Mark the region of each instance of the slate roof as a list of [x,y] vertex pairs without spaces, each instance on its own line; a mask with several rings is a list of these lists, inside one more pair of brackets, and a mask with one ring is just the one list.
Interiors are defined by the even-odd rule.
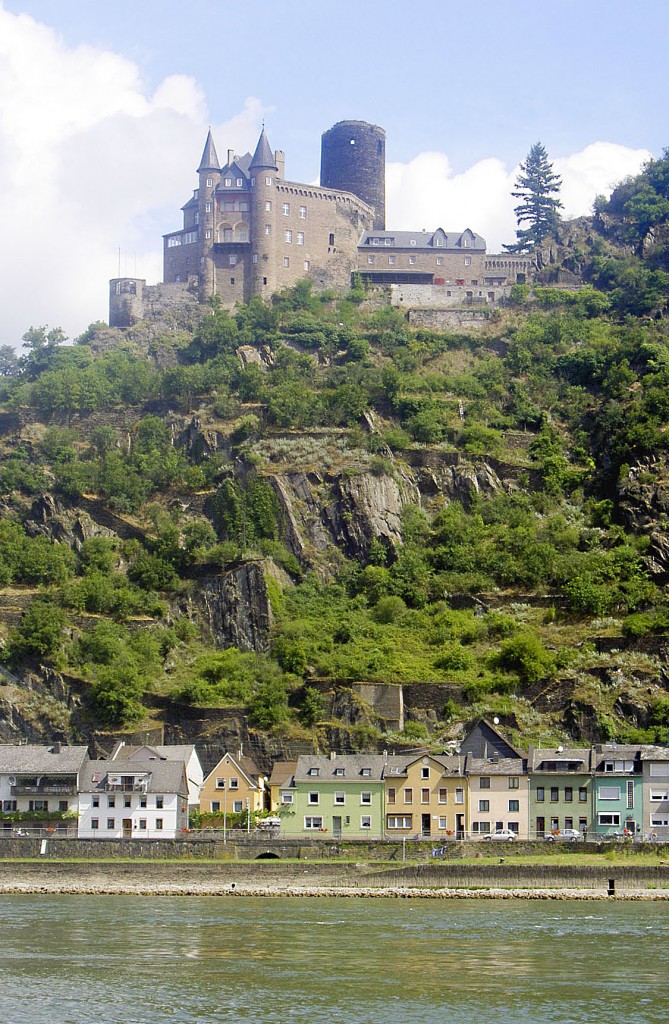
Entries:
[[258,142],[257,146],[250,164],[250,168],[258,168],[277,169],[275,160],[275,156],[269,144],[267,136],[263,126]]
[[495,759],[477,758],[470,754],[466,759],[466,775],[489,776],[500,775],[504,776],[509,775],[521,775],[526,773],[526,762],[522,759],[500,757]]
[[[316,777],[320,783],[327,782],[358,782],[367,779],[378,782],[383,780],[386,760],[383,755],[351,754],[353,755],[338,755],[332,758],[324,755],[299,755],[295,772],[295,783],[313,783]],[[321,771],[318,776],[312,776],[307,773],[313,768],[317,768]],[[363,769],[370,769],[370,776],[363,775]],[[343,775],[336,774],[336,769],[345,770]]]
[[253,759],[245,755],[233,754],[227,751],[218,761],[214,767],[204,779],[203,787],[211,777],[218,771],[221,764],[226,763],[236,767],[247,779],[253,785],[258,786],[260,778],[262,774],[253,760]]
[[[461,232],[445,232],[442,228],[435,231],[407,231],[375,230],[363,232],[359,244],[359,248],[372,249],[406,249],[412,251],[416,250],[477,252],[486,250],[486,243],[482,236],[468,229]],[[439,240],[442,244],[438,245]],[[469,244],[465,245],[466,240]]]
[[43,774],[74,774],[80,771],[88,756],[88,747],[83,745],[61,745],[59,751],[57,745],[15,744],[0,744],[0,773],[5,774],[26,773],[38,775]]
[[[543,769],[549,771],[577,771],[581,772],[590,770],[590,762],[591,748],[569,748],[565,747],[559,751],[554,748],[530,748],[528,763],[528,769],[535,771],[542,770],[541,766],[547,762],[553,764],[564,763],[564,768]],[[578,762],[578,767],[569,769],[568,765]]]
[[645,746],[641,748],[641,761],[669,761],[669,747],[663,747],[653,746],[651,747]]
[[385,780],[396,778],[406,778],[408,767],[426,758],[432,762],[436,762],[443,770],[445,776],[464,775],[465,758],[454,755],[443,755],[423,753],[414,754],[392,755],[387,757],[384,773]]
[[[143,756],[143,760],[156,758],[171,761],[181,761],[187,764],[195,749],[193,744],[156,745],[152,744],[131,745],[118,743],[112,752],[110,760],[117,761],[135,760]],[[142,756],[143,751],[148,752]]]
[[104,792],[105,782],[108,775],[137,775],[146,774],[147,778],[146,792],[160,794],[175,793],[187,800],[188,790],[184,764],[180,761],[164,761],[160,760],[132,761],[130,766],[118,761],[90,760],[81,769],[79,789],[83,793]]
[[209,128],[198,170],[198,172],[205,170],[219,170],[220,166],[211,130]]
[[280,761],[273,764],[272,770],[269,781],[270,787],[286,787],[291,783],[297,767],[297,761]]

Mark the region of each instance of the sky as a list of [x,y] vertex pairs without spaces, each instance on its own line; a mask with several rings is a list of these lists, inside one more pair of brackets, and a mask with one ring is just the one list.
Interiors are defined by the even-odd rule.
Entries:
[[108,278],[123,275],[161,280],[162,234],[181,227],[180,208],[192,193],[207,128],[211,124],[218,150],[253,151],[263,120],[272,146],[286,151],[286,178],[310,183],[319,180],[320,134],[341,119],[359,119],[383,126],[387,134],[387,226],[392,229],[472,229],[485,237],[491,252],[515,238],[512,191],[519,165],[534,142],[542,141],[563,181],[564,216],[589,214],[594,199],[669,145],[660,111],[669,109],[669,77],[665,72],[669,27],[669,0],[480,0],[473,6],[458,0],[414,0],[410,5],[384,0],[244,0],[112,0],[0,0],[0,319],[0,343],[20,347],[22,334],[32,325],[61,326],[71,338],[107,315]]

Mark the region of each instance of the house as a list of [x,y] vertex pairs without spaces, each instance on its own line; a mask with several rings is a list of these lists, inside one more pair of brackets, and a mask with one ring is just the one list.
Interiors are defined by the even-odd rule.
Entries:
[[199,807],[200,791],[204,777],[203,770],[195,746],[190,744],[156,745],[129,745],[120,740],[114,747],[110,759],[116,761],[152,761],[157,759],[182,762],[185,766],[188,788],[188,802],[191,809]]
[[188,827],[188,785],[184,762],[179,760],[173,761],[153,758],[142,761],[133,759],[123,761],[93,760],[86,762],[81,772],[79,798],[79,838],[94,839],[173,839]]
[[645,836],[653,835],[660,840],[669,841],[669,747],[643,747],[641,751],[642,779],[643,832]]
[[383,755],[371,754],[343,755],[332,753],[328,755],[302,755],[298,758],[294,774],[280,789],[281,834],[285,836],[327,835],[333,838],[381,838],[384,832],[384,811],[385,795],[384,772],[386,760]]
[[636,745],[621,745],[612,743],[594,746],[593,751],[594,781],[595,790],[594,805],[594,825],[596,835],[606,835],[623,831],[633,835],[643,832],[643,783],[641,754],[643,749]]
[[426,754],[417,756],[389,756],[384,769],[385,791],[385,829],[388,837],[418,834],[425,838],[464,838],[466,830],[466,797],[467,781],[464,775],[464,758],[459,756],[431,755]]
[[563,829],[576,828],[582,831],[594,831],[594,782],[591,766],[591,748],[558,748],[528,748],[528,765],[530,794],[529,815],[529,838],[542,838],[546,835]]
[[470,833],[475,837],[484,836],[498,829],[507,828],[521,838],[528,838],[529,808],[529,781],[527,773],[527,756],[502,736],[494,724],[484,718],[476,722],[460,745],[459,752],[465,759],[465,773],[468,779],[467,795],[468,799],[467,818]]
[[294,778],[297,767],[297,761],[279,761],[274,763],[269,780],[270,802],[270,807],[273,812],[279,813],[282,807],[289,808],[293,805],[292,795],[294,788]]
[[69,746],[58,742],[51,745],[26,744],[22,745],[0,744],[0,807],[3,813],[3,828],[12,829],[17,821],[27,821],[53,827],[70,818],[75,818],[78,810],[78,790],[82,768],[88,757],[87,747],[82,745]]
[[203,782],[200,794],[199,806],[201,813],[213,814],[240,813],[248,809],[251,813],[265,810],[266,779],[250,757],[244,756],[241,751],[236,755],[226,752]]

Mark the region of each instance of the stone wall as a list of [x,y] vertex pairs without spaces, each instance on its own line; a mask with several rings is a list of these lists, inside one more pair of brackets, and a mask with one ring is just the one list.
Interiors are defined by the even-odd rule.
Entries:
[[418,328],[422,327],[434,330],[443,331],[457,330],[478,331],[485,329],[488,325],[489,319],[489,309],[479,307],[469,308],[462,306],[457,308],[445,309],[438,309],[410,308],[408,317],[411,327]]

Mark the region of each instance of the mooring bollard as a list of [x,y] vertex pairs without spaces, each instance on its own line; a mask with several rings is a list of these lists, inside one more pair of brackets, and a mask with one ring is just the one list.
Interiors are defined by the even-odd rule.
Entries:
[[611,896],[615,895],[615,879],[609,879],[608,884],[607,895]]

